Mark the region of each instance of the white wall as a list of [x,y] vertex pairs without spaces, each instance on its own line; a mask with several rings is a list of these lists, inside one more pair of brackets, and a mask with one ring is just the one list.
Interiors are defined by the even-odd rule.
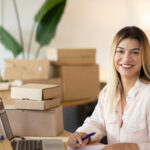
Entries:
[[[59,24],[55,38],[52,41],[49,46],[44,48],[41,52],[40,58],[45,58],[44,54],[47,48],[49,47],[64,48],[84,48],[89,47],[96,48],[97,50],[96,62],[100,65],[100,80],[105,81],[107,77],[108,59],[111,44],[114,34],[121,28],[127,25],[136,25],[147,31],[150,29],[150,4],[149,0],[68,0],[67,3],[64,14]],[[33,17],[41,5],[45,1],[43,0],[26,0],[17,0],[18,5],[21,19],[22,27],[23,27],[25,44],[26,46],[29,39],[29,35],[32,24]],[[13,0],[2,0],[5,1],[4,12],[4,25],[19,41],[19,39],[12,1]],[[4,50],[4,46],[0,45],[0,65],[3,70],[3,58],[10,58],[13,56],[8,51]],[[38,46],[34,41],[32,49],[32,53],[34,53]]]

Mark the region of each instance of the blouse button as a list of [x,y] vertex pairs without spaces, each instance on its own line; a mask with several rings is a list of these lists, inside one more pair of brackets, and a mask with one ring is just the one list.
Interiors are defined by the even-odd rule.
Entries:
[[132,127],[130,128],[131,132],[135,132],[135,128]]
[[128,95],[126,98],[127,103],[130,102],[130,97]]

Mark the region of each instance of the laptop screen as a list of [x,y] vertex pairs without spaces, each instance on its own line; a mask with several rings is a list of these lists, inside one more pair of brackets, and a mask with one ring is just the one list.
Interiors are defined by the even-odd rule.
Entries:
[[6,112],[3,104],[2,98],[0,98],[0,135],[1,133],[4,137],[5,138],[11,139],[13,136],[13,135],[10,125]]

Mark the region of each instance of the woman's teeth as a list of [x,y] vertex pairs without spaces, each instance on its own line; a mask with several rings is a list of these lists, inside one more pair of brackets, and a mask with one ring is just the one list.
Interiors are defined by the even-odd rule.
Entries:
[[131,65],[126,65],[122,64],[122,67],[127,68],[131,68],[133,66]]

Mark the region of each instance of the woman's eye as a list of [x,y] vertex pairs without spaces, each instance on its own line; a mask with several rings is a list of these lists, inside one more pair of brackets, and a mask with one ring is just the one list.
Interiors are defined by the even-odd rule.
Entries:
[[122,50],[117,50],[116,53],[124,53],[124,51]]
[[130,53],[134,55],[140,54],[139,53],[138,51],[134,51]]

